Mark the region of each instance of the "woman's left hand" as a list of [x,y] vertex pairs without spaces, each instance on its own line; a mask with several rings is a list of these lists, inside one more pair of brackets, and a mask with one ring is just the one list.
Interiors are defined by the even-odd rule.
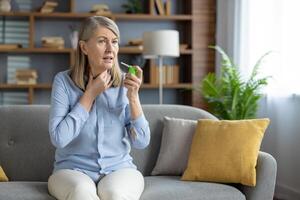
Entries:
[[124,82],[124,86],[128,89],[127,96],[129,100],[129,101],[133,101],[137,99],[138,97],[138,92],[140,87],[142,83],[143,72],[141,68],[138,66],[134,66],[134,67],[137,71],[136,75],[133,75],[129,73],[126,74]]

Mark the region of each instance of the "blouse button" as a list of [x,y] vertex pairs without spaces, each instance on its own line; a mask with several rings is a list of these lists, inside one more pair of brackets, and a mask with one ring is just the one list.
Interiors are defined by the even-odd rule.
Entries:
[[8,142],[8,146],[9,144],[10,146],[15,144],[15,141],[12,139],[11,138]]

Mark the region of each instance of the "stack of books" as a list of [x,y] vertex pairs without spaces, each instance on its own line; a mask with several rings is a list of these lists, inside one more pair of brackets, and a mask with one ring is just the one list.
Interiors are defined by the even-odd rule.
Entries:
[[0,44],[0,50],[11,50],[15,49],[22,48],[22,45],[20,44]]
[[26,48],[29,46],[29,22],[27,21],[16,20],[10,19],[4,19],[0,20],[0,43],[4,45],[1,45],[1,49],[14,49],[23,47]]
[[126,46],[122,46],[122,50],[128,53],[132,53],[131,52],[133,53],[142,52],[143,48],[143,40],[138,38],[139,39],[133,39],[129,40],[127,45]]
[[171,15],[171,0],[151,0],[149,1],[150,5],[150,14],[155,15],[155,14],[162,15]]
[[32,0],[14,0],[14,1],[16,5],[16,10],[25,12],[32,11],[32,4],[33,4]]
[[133,46],[139,46],[143,45],[143,40],[140,38],[136,38],[138,39],[132,39],[128,41],[128,45]]
[[54,1],[45,1],[42,6],[40,10],[41,13],[52,13],[54,11],[55,7],[59,6],[58,5],[58,3]]
[[37,82],[38,74],[37,76],[37,71],[33,69],[20,69],[16,70],[16,83],[19,84],[36,84]]
[[64,39],[61,37],[45,36],[46,37],[42,37],[42,47],[49,48],[57,48],[61,49],[64,48],[64,43],[65,45]]
[[93,5],[91,10],[90,12],[95,14],[98,15],[102,15],[107,16],[112,14],[110,10],[108,5],[104,4],[97,4]]
[[[15,84],[17,83],[16,76],[16,71],[19,70],[23,70],[28,69],[31,65],[31,58],[28,56],[23,56],[17,55],[19,56],[13,55],[8,55],[7,58],[7,80],[6,80],[8,84]],[[2,104],[5,105],[27,104],[28,104],[28,92],[24,91],[5,91],[3,92],[2,93]]]
[[[178,84],[179,82],[179,65],[163,65],[162,68],[162,83],[165,84]],[[150,69],[150,83],[153,84],[159,84],[159,66],[151,66]]]

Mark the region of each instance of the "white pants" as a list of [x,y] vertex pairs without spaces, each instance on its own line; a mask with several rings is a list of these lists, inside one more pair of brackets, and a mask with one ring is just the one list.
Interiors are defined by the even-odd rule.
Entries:
[[85,174],[81,172],[74,170],[67,169],[59,170],[50,176],[48,182],[48,189],[50,194],[59,200],[138,200],[140,197],[144,189],[144,182],[143,175],[135,169],[127,168],[125,169],[121,169],[111,173],[103,177],[96,186],[95,182],[91,178]]

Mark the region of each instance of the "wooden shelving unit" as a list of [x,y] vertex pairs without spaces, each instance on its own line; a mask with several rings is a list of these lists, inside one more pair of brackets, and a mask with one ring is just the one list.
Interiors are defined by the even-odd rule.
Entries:
[[74,51],[70,48],[59,49],[51,48],[26,48],[10,49],[1,49],[0,47],[0,52],[5,53],[71,53]]
[[[0,52],[5,53],[11,53],[9,52],[16,53],[74,53],[74,50],[70,48],[57,49],[53,48],[26,48],[8,49],[1,49],[0,47]],[[119,50],[119,53],[130,54],[141,54],[142,52],[142,50],[129,50],[124,48],[123,50],[122,45]],[[190,49],[186,49],[188,50],[182,50],[181,49],[180,54],[192,54],[192,50]]]
[[[214,59],[215,55],[213,51],[207,48],[208,45],[215,44],[215,32],[216,10],[216,0],[189,0],[182,3],[182,14],[168,15],[134,14],[114,13],[108,16],[114,20],[119,21],[124,21],[128,23],[139,21],[161,22],[168,21],[178,24],[181,28],[185,37],[183,41],[189,44],[189,49],[181,50],[180,64],[184,63],[184,74],[181,75],[182,83],[174,84],[165,84],[163,88],[176,89],[188,89],[189,91],[184,97],[184,102],[181,103],[198,107],[203,106],[201,99],[197,93],[192,91],[193,86],[199,83],[203,76],[209,72],[214,71]],[[75,12],[75,0],[69,0],[69,12],[56,12],[47,14],[36,12],[16,12],[0,13],[0,16],[9,17],[18,17],[29,21],[29,48],[12,49],[8,50],[0,49],[0,53],[41,54],[65,54],[69,55],[69,62],[71,66],[74,62],[75,51],[71,48],[58,49],[48,48],[40,48],[36,47],[35,40],[36,35],[35,25],[38,20],[46,20],[80,20],[93,15],[90,13],[79,13]],[[51,84],[21,85],[0,83],[0,92],[6,90],[28,90],[30,104],[34,102],[34,90],[51,90]],[[136,54],[141,54],[143,50],[134,49],[134,50],[121,47],[120,46],[119,54],[128,54],[128,56]],[[158,88],[158,84],[152,84],[150,80],[150,83],[143,83],[142,89],[154,89]]]
[[[162,21],[160,20],[187,21],[192,20],[192,15],[175,15],[165,16],[159,15],[139,14],[131,14],[116,13],[109,15],[105,16],[110,17],[116,20],[142,20],[140,21],[151,20],[149,21],[157,20]],[[88,13],[69,13],[59,12],[49,13],[29,12],[3,12],[1,13],[0,14],[2,16],[7,16],[24,17],[45,18],[69,18],[73,19],[84,18],[91,16],[93,16],[96,14]]]

